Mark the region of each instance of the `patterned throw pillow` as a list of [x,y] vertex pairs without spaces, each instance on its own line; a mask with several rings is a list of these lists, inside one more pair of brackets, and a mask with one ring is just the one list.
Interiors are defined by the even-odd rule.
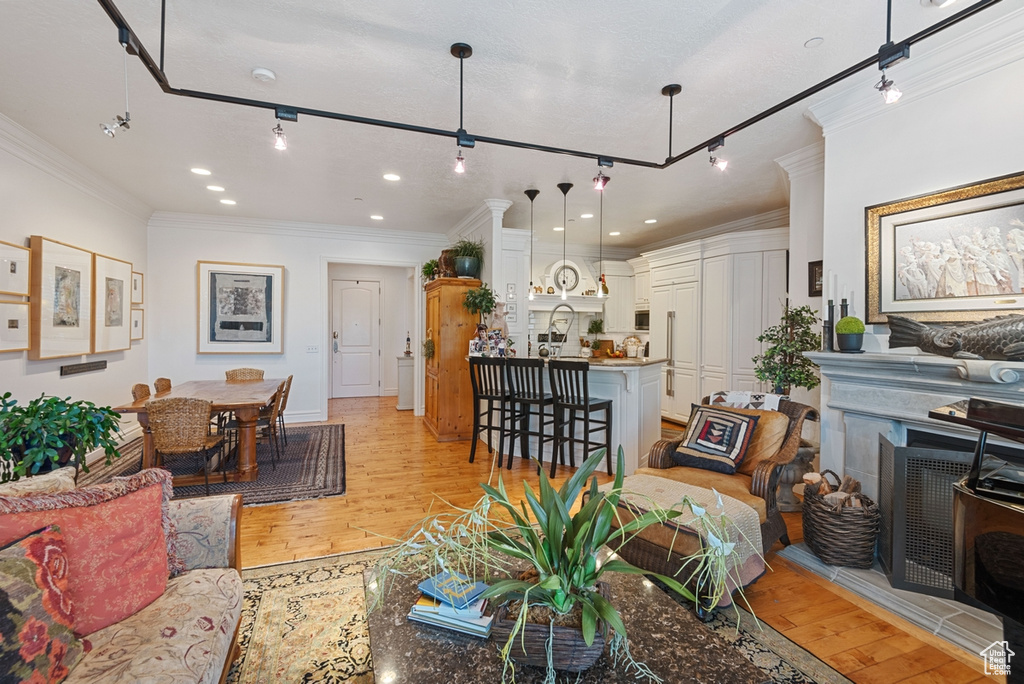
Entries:
[[50,493],[75,489],[75,469],[71,467],[62,467],[47,473],[42,473],[29,477],[24,477],[16,481],[0,484],[0,496],[28,496],[34,494]]
[[694,406],[691,413],[684,438],[676,450],[672,457],[676,465],[704,469],[722,473],[733,474],[743,459],[758,420],[757,416],[746,416],[725,410],[721,410],[707,406]]
[[14,542],[0,550],[0,680],[9,681],[57,683],[63,681],[82,654],[83,644],[73,635],[74,613],[73,604],[67,592],[68,566],[63,538],[58,526],[51,525]]
[[711,394],[708,402],[711,406],[777,411],[781,400],[789,401],[791,396],[767,393],[755,393],[747,391],[724,391]]

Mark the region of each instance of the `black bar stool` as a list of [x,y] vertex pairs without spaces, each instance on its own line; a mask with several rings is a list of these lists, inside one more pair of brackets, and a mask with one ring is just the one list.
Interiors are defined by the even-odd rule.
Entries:
[[[575,468],[575,447],[577,443],[583,444],[584,460],[593,449],[604,447],[606,451],[607,471],[612,475],[611,439],[612,403],[610,399],[590,398],[588,380],[589,366],[588,362],[549,360],[550,387],[554,395],[554,406],[556,445],[560,462],[565,465],[563,446],[569,445],[569,465]],[[576,424],[581,418],[583,422],[583,438],[576,438]],[[600,442],[592,440],[592,433],[604,431],[604,440]],[[604,410],[604,419],[591,419],[591,413]],[[555,475],[556,461],[552,454],[551,477]]]
[[[494,357],[470,357],[470,371],[473,396],[474,415],[473,434],[469,462],[473,463],[480,433],[487,431],[488,453],[493,453],[492,438],[493,431],[497,430],[499,435],[498,448],[498,468],[502,466],[504,441],[508,430],[507,416],[511,408],[509,393],[506,388],[505,359]],[[494,424],[494,414],[496,408],[498,412],[498,423]]]
[[[520,440],[522,458],[530,458],[529,437],[533,436],[537,437],[538,460],[538,473],[542,467],[543,444],[555,440],[554,430],[546,432],[545,428],[554,425],[554,411],[546,412],[544,407],[553,406],[554,399],[552,393],[545,393],[543,385],[544,365],[543,359],[519,358],[506,358],[508,389],[511,397],[512,411],[508,468],[511,468],[516,438]],[[537,429],[531,429],[532,418],[537,415]]]

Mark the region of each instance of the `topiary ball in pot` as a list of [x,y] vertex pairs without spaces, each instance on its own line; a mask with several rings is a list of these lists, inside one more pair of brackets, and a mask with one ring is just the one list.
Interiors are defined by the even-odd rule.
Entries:
[[840,319],[836,324],[835,329],[839,351],[847,353],[856,352],[860,351],[863,343],[863,335],[865,331],[865,325],[859,318],[851,316],[847,316]]

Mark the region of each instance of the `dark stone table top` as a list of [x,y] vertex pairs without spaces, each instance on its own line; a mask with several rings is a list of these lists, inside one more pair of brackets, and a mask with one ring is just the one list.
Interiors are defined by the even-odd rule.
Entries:
[[[684,608],[643,576],[608,572],[603,577],[611,586],[612,601],[619,611],[626,627],[633,658],[644,663],[667,684],[690,682],[744,684],[770,681],[765,674],[731,646],[707,629],[689,609]],[[410,621],[406,617],[419,592],[413,579],[397,579],[383,606],[369,613],[368,620],[373,667],[377,684],[476,684],[502,682],[502,665],[497,642]],[[626,673],[623,664],[613,667],[606,645],[605,654],[578,681],[587,684],[637,683],[636,675]],[[544,670],[517,665],[515,678],[516,684],[533,684],[543,681]],[[563,676],[558,681],[577,682],[575,675]],[[364,582],[369,581],[368,570],[364,575]]]

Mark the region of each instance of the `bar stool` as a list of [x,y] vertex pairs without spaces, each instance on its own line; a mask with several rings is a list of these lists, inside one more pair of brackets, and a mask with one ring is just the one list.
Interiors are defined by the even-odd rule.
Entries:
[[[545,393],[543,385],[544,363],[543,359],[519,358],[506,358],[506,365],[508,388],[511,400],[510,441],[508,469],[511,469],[516,439],[520,439],[522,458],[530,458],[529,437],[536,436],[538,453],[537,460],[539,473],[543,463],[543,443],[555,440],[554,430],[548,432],[544,428],[554,425],[554,411],[546,412],[544,407],[553,406],[554,399],[552,393]],[[533,415],[537,416],[537,430],[531,429]]]
[[[505,369],[505,359],[500,357],[470,357],[470,372],[473,395],[474,417],[472,442],[469,461],[473,463],[480,433],[486,430],[488,439],[488,454],[494,451],[491,441],[493,432],[497,430],[499,435],[498,450],[498,468],[502,466],[504,441],[507,433],[507,416],[511,408],[506,384]],[[496,407],[499,415],[497,424],[494,423],[494,414]]]
[[[612,403],[610,399],[590,398],[588,381],[589,367],[588,362],[552,360],[548,362],[551,388],[554,395],[555,443],[561,464],[565,465],[563,446],[569,445],[569,465],[575,468],[575,446],[582,443],[585,459],[592,448],[604,447],[606,451],[607,471],[612,475],[611,439]],[[583,422],[583,439],[576,437],[576,424],[581,418]],[[592,433],[604,431],[604,440],[600,442],[592,440]],[[598,411],[605,411],[603,420],[591,418],[591,414]],[[556,461],[552,454],[551,477],[555,476]]]

